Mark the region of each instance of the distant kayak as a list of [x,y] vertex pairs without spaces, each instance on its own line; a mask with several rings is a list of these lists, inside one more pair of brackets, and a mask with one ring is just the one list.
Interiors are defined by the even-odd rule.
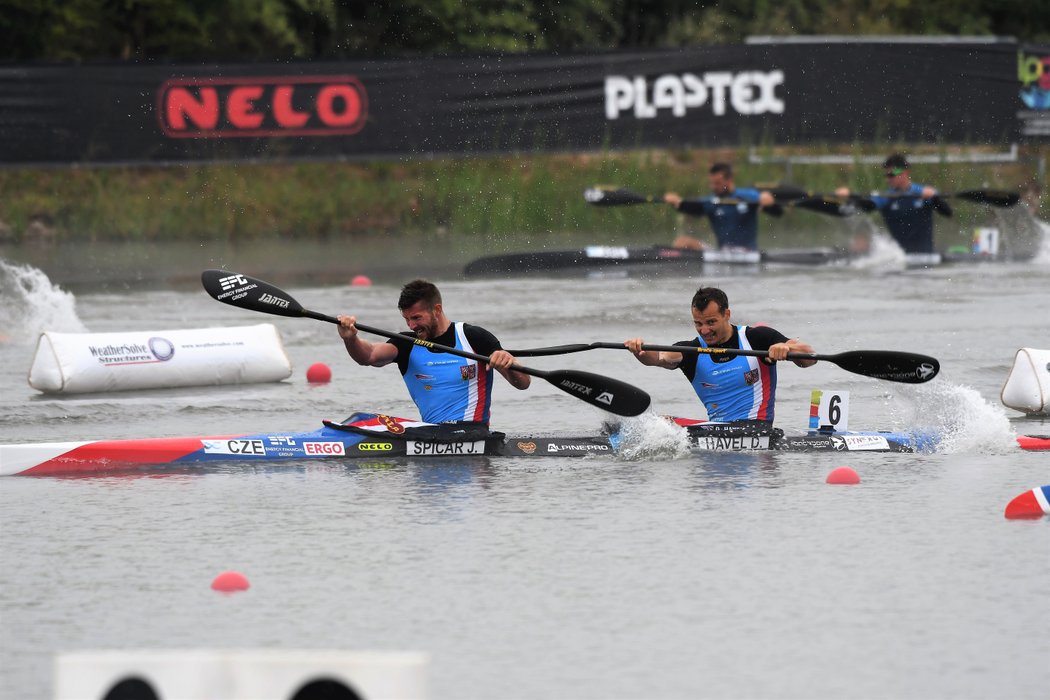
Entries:
[[486,256],[472,261],[465,266],[464,274],[468,276],[519,274],[534,272],[585,272],[608,269],[661,269],[684,271],[695,270],[698,266],[725,265],[739,267],[770,265],[826,265],[847,262],[852,256],[847,250],[829,247],[787,248],[756,251],[737,249],[699,250],[656,245],[648,247],[592,246],[577,249],[529,251]]

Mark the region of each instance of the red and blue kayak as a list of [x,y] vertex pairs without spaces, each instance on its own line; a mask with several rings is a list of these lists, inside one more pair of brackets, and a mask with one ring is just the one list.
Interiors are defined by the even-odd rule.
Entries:
[[[53,476],[98,474],[170,466],[200,467],[223,463],[262,464],[271,462],[394,457],[422,458],[439,457],[575,457],[618,453],[625,438],[616,428],[591,436],[533,436],[509,437],[476,424],[437,425],[375,413],[356,413],[343,422],[324,421],[320,428],[308,432],[265,433],[0,445],[0,476],[19,475]],[[690,446],[697,451],[739,452],[761,450],[914,452],[933,451],[937,436],[924,433],[894,432],[816,432],[786,437],[781,430],[767,426],[745,426],[676,419],[686,429]]]
[[477,456],[578,456],[613,452],[607,437],[525,437],[509,439],[502,433],[492,432],[480,426],[455,426],[435,425],[379,414],[359,413],[340,423],[324,421],[321,428],[307,432],[238,434],[225,435],[0,445],[0,476],[17,475],[55,476],[123,471],[160,465],[181,466],[201,466],[226,462],[255,463],[296,460],[305,461],[338,458]]

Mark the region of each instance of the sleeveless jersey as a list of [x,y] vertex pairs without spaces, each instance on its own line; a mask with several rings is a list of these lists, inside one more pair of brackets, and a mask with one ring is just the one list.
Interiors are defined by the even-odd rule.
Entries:
[[[491,390],[494,372],[490,367],[484,371],[479,371],[479,361],[439,352],[433,352],[422,346],[412,344],[403,378],[410,394],[421,414],[422,420],[429,423],[440,423],[454,421],[488,422],[490,418]],[[463,323],[456,321],[453,325],[455,333],[455,348],[469,352],[475,352],[464,333]]]
[[892,191],[884,195],[873,195],[871,198],[880,212],[888,230],[903,250],[907,253],[934,253],[934,230],[933,219],[934,199],[922,199],[923,186],[913,183],[908,189],[900,192]]
[[[718,241],[720,248],[743,248],[749,250],[758,250],[758,206],[759,190],[752,188],[738,188],[725,197],[708,196],[700,199],[683,201],[679,209],[682,213],[697,215],[706,215]],[[728,198],[740,200],[732,203],[725,203],[720,200]]]
[[[725,362],[715,362],[712,355],[699,354],[697,358],[696,368],[692,383],[693,388],[706,408],[709,420],[723,422],[745,420],[773,421],[776,383],[776,365],[762,362],[760,358],[749,356],[736,356]],[[736,327],[740,349],[752,350],[746,335],[747,325]],[[708,347],[703,338],[698,336],[699,346]]]

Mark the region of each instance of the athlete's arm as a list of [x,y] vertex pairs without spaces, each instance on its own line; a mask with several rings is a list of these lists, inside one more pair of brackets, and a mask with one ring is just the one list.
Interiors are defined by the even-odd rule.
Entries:
[[353,316],[341,315],[337,317],[339,321],[338,332],[343,341],[349,355],[360,365],[382,367],[398,358],[398,348],[390,343],[371,343],[360,338],[355,323],[357,319]]

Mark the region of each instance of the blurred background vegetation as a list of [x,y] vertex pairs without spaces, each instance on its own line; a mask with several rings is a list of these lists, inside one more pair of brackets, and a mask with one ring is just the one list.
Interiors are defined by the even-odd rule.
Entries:
[[[701,3],[676,0],[101,0],[0,0],[0,35],[7,37],[5,56],[9,63],[306,61],[513,52],[567,52],[678,47],[741,42],[749,35],[954,35],[1011,36],[1023,42],[1050,42],[1050,2],[1023,0],[719,0]],[[628,207],[598,211],[582,201],[582,189],[599,182],[659,193],[672,189],[687,195],[705,191],[705,171],[714,158],[735,161],[740,184],[783,182],[782,168],[747,164],[745,148],[754,144],[730,144],[715,150],[570,154],[521,154],[495,157],[406,161],[188,165],[168,167],[89,167],[0,169],[0,241],[17,242],[30,238],[146,240],[208,237],[238,240],[401,233],[456,235],[583,232],[618,233],[668,231],[682,224],[668,207]],[[1047,156],[1047,148],[1030,147],[1022,163],[997,166],[941,165],[915,168],[915,179],[947,190],[975,186],[1011,188],[1031,185],[1034,158]],[[795,181],[815,191],[845,183],[862,192],[882,187],[878,169],[870,166],[809,166],[795,170]],[[864,154],[881,154],[905,145],[865,146]],[[816,145],[794,151],[822,154],[836,149]]]
[[960,35],[1011,36],[1022,42],[1050,41],[1050,2],[1032,0],[602,0],[0,0],[0,36],[7,36],[5,57],[14,60],[83,61],[220,61],[347,58],[528,51],[564,52],[634,48],[665,48],[717,43],[740,43],[749,35]]

